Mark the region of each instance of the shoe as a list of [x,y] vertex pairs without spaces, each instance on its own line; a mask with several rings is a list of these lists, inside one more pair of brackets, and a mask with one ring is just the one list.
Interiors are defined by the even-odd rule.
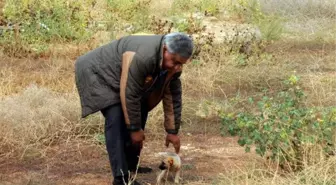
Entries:
[[131,169],[130,171],[134,173],[136,172],[140,174],[152,173],[151,172],[153,171],[152,168],[148,167],[139,167],[136,169]]

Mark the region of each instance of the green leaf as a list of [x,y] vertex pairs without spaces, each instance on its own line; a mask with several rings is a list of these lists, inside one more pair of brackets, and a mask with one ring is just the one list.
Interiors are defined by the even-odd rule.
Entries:
[[255,130],[252,135],[253,135],[253,139],[257,141],[260,141],[261,140],[261,136],[259,132]]
[[97,134],[93,137],[97,140],[95,141],[98,141],[99,144],[101,144],[105,145],[105,138],[104,134]]
[[247,138],[246,140],[246,144],[249,145],[251,145],[253,143],[252,139]]
[[241,138],[238,140],[238,144],[241,146],[244,146],[246,143],[246,139],[245,138]]
[[228,129],[228,130],[231,135],[231,136],[235,136],[237,133],[235,128],[234,125],[230,125]]
[[262,156],[264,155],[264,154],[260,148],[261,147],[257,147],[256,149],[256,153]]
[[194,60],[196,59],[192,60],[192,64],[195,65],[199,65],[200,64],[200,60]]
[[287,137],[287,134],[285,130],[281,130],[280,135],[281,138],[284,139]]
[[245,126],[245,122],[241,121],[239,121],[237,125],[239,129],[240,128],[243,128]]
[[251,97],[249,97],[248,100],[250,104],[253,104],[254,102],[253,98]]
[[313,129],[318,129],[319,128],[319,124],[316,120],[313,124]]
[[271,131],[272,130],[270,125],[268,124],[264,124],[264,130],[267,131]]

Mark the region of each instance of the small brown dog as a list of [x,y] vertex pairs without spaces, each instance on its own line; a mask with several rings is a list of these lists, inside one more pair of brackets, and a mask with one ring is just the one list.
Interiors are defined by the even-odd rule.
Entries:
[[175,173],[174,183],[179,183],[180,177],[181,164],[181,160],[178,154],[170,152],[161,152],[158,154],[164,157],[159,167],[162,171],[160,173],[157,178],[157,185],[161,185],[160,184],[164,177],[167,177],[168,173],[171,172]]

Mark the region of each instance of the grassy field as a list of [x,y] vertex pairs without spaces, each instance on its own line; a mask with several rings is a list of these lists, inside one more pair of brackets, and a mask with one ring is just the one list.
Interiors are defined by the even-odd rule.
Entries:
[[[248,103],[250,99],[261,100],[266,96],[273,97],[279,92],[288,91],[285,81],[288,80],[305,92],[306,96],[300,105],[306,108],[335,108],[336,69],[335,58],[336,43],[335,4],[334,0],[286,0],[282,1],[270,0],[249,1],[241,0],[190,0],[135,1],[125,0],[86,0],[81,3],[71,0],[39,0],[23,1],[5,0],[0,2],[0,90],[0,184],[107,184],[112,181],[103,139],[103,116],[98,113],[84,119],[80,119],[80,105],[74,81],[74,62],[79,55],[122,36],[141,32],[146,33],[166,33],[170,31],[183,31],[194,37],[198,52],[191,63],[185,66],[182,77],[183,91],[183,122],[181,129],[183,168],[183,184],[250,184],[254,185],[271,184],[291,184],[295,185],[336,184],[335,171],[336,161],[335,156],[326,157],[321,148],[326,145],[325,140],[318,140],[313,146],[303,142],[303,156],[299,162],[302,166],[300,170],[281,168],[278,161],[259,156],[254,150],[247,152],[238,144],[239,136],[223,135],[223,114],[244,112],[257,113],[257,108]],[[150,113],[146,129],[146,144],[142,161],[146,165],[156,168],[158,162],[155,153],[165,150],[163,143],[164,136],[162,106],[160,105]],[[336,115],[331,113],[329,122],[323,118],[318,128],[306,135],[316,138],[331,134],[333,139],[328,144],[335,146],[335,129]],[[139,176],[139,179],[148,184],[155,184],[155,173],[147,176]],[[316,120],[321,120],[324,112],[316,113]],[[296,120],[303,122],[308,119],[304,118]]]

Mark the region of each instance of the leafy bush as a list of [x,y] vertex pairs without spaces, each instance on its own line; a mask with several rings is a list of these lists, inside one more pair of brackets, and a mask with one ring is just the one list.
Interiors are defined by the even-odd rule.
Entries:
[[222,134],[228,133],[233,136],[239,136],[238,144],[245,147],[245,149],[248,153],[254,144],[256,153],[262,156],[266,156],[273,160],[278,161],[281,167],[294,170],[300,170],[304,164],[312,163],[317,154],[330,154],[334,149],[334,135],[336,123],[336,108],[310,108],[303,105],[302,101],[305,97],[304,93],[297,84],[298,78],[293,75],[286,82],[288,89],[280,92],[275,97],[264,96],[256,105],[251,97],[249,100],[250,104],[257,107],[257,112],[248,111],[236,113],[226,113],[221,115],[222,123]]
[[266,14],[262,11],[261,6],[259,0],[253,0],[249,1],[245,0],[239,0],[236,2],[238,3],[233,6],[232,11],[242,18],[244,22],[247,22],[257,26],[260,30],[262,34],[262,39],[268,41],[276,40],[280,38],[282,33],[284,32],[283,25],[282,26],[283,21],[280,17],[272,14]]
[[172,30],[186,33],[187,34],[193,39],[194,45],[195,47],[193,55],[194,59],[199,57],[201,52],[205,53],[206,52],[211,51],[209,50],[213,48],[214,38],[214,34],[212,33],[205,33],[206,27],[201,24],[201,21],[196,18],[192,16],[185,18],[174,19],[171,21],[161,19],[154,16],[153,16],[151,20],[150,24],[148,24],[147,30],[152,33],[159,34],[166,34],[171,32]]
[[219,8],[222,7],[222,2],[217,0],[209,0],[205,1],[203,0],[199,0],[196,4],[197,9],[200,11],[205,13],[206,14],[215,15],[219,13]]
[[33,0],[29,1],[25,0],[7,0],[3,11],[5,22],[7,29],[4,29],[2,34],[3,38],[0,44],[6,46],[8,51],[14,48],[19,44],[25,50],[36,52],[44,48],[42,44],[50,43],[56,40],[59,41],[65,41],[84,40],[89,38],[91,31],[87,29],[91,20],[90,13],[90,9],[95,5],[95,0],[76,1],[74,0],[52,0],[48,1],[40,0]]
[[169,13],[174,15],[178,14],[178,16],[182,12],[186,13],[186,11],[190,13],[195,13],[196,11],[201,12],[207,15],[215,15],[219,13],[219,9],[225,5],[225,1],[211,0],[203,1],[205,0],[174,0],[172,4],[172,7]]
[[214,38],[215,38],[214,33],[207,33],[206,30],[206,26],[201,25],[201,20],[198,19],[192,16],[187,17],[189,18],[183,19],[183,21],[175,21],[175,27],[178,31],[183,32],[184,32],[190,35],[193,40],[195,47],[193,55],[194,58],[198,58],[202,51],[203,53],[208,52],[213,48]]
[[193,12],[197,9],[196,8],[193,3],[189,0],[175,0],[174,2],[173,0],[172,6],[170,10],[169,14],[173,15],[180,14],[182,12],[186,13],[189,12]]
[[109,25],[108,26],[110,30],[115,31],[112,29],[115,29],[121,26],[123,22],[124,23],[131,23],[131,25],[129,25],[129,32],[134,33],[141,31],[146,28],[149,23],[149,9],[151,1],[152,0],[143,0],[139,1],[131,0],[108,0],[107,3],[108,6],[107,9],[110,13],[108,13],[106,17],[109,21]]

